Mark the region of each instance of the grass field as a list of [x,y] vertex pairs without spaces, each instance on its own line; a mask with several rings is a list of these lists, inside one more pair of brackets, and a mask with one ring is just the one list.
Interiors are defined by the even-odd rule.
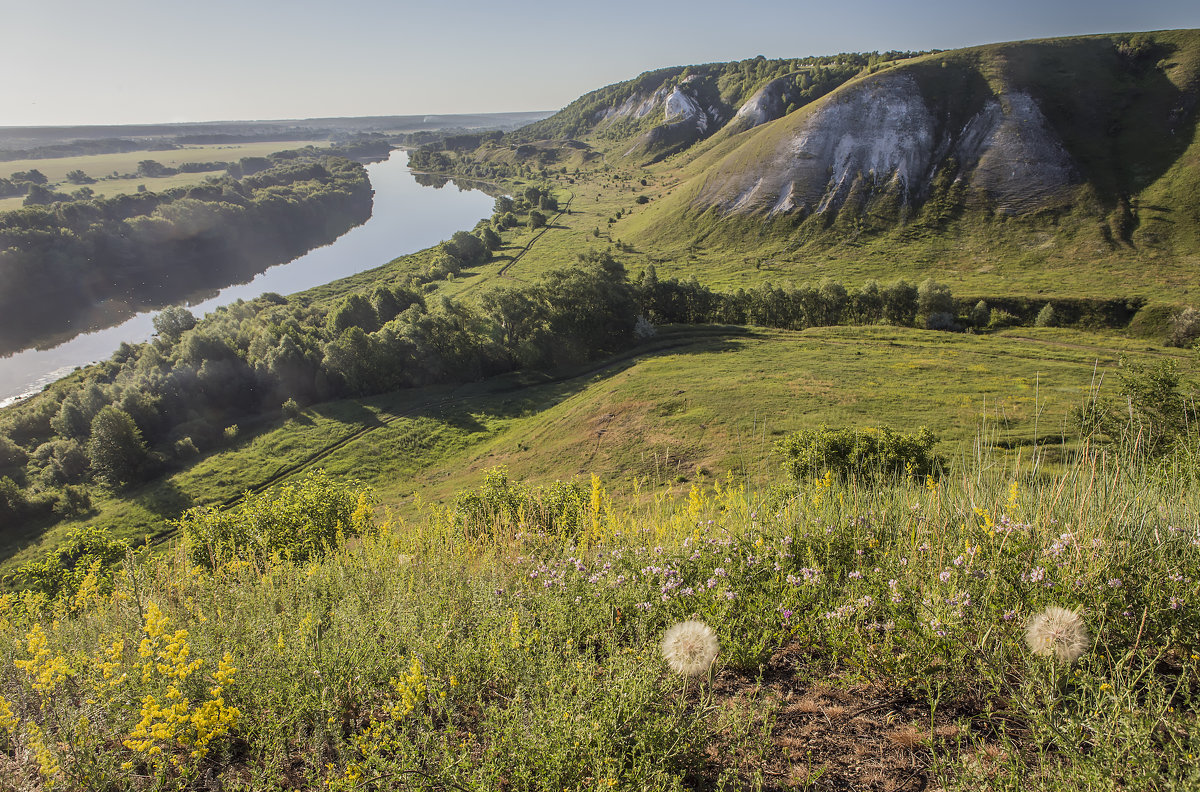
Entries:
[[683,485],[729,474],[757,484],[777,475],[772,443],[786,432],[819,426],[890,426],[908,431],[927,424],[942,440],[941,449],[951,457],[970,451],[977,437],[1017,450],[1028,463],[1036,438],[1043,467],[1052,470],[1076,444],[1066,413],[1087,398],[1093,383],[1105,380],[1110,394],[1121,355],[1137,363],[1175,359],[1187,373],[1195,370],[1194,356],[1107,333],[1025,328],[981,336],[881,327],[830,327],[797,332],[703,326],[666,328],[643,347],[580,374],[549,382],[505,377],[452,388],[420,389],[314,406],[301,421],[246,425],[228,450],[212,453],[187,469],[129,493],[96,497],[94,514],[28,536],[9,535],[2,548],[8,569],[50,548],[75,527],[95,524],[131,540],[169,530],[168,521],[190,506],[227,503],[246,492],[321,468],[336,476],[361,480],[378,490],[384,507],[410,515],[414,494],[424,501],[440,501],[477,484],[486,469],[503,465],[519,476],[541,483],[599,473],[619,488],[638,480],[664,486]]
[[[0,163],[0,177],[15,172],[36,169],[46,175],[50,187],[63,192],[71,192],[81,186],[64,181],[68,172],[80,170],[99,181],[88,185],[98,196],[107,197],[123,193],[134,193],[141,184],[150,192],[199,183],[209,176],[223,172],[184,173],[156,178],[134,176],[130,178],[114,178],[113,174],[135,174],[140,160],[152,159],[167,167],[176,167],[183,163],[200,162],[234,161],[243,157],[264,156],[279,151],[313,145],[320,147],[330,145],[323,141],[277,141],[236,144],[184,146],[177,149],[158,151],[142,151],[44,159],[18,160]],[[0,212],[21,207],[23,197],[0,199]]]

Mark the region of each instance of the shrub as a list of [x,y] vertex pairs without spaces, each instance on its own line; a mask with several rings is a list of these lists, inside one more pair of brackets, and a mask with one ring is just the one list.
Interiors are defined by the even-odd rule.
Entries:
[[7,468],[18,468],[24,465],[27,461],[28,456],[24,450],[10,440],[7,436],[0,434],[0,469]]
[[252,557],[260,562],[272,556],[285,557],[299,563],[321,556],[341,543],[346,536],[359,534],[373,529],[370,491],[355,481],[336,482],[321,470],[294,484],[290,484],[255,495],[248,495],[237,508],[198,507],[190,510],[174,523],[181,531],[190,557],[195,564],[212,568],[234,558]]
[[478,488],[459,495],[454,506],[456,521],[469,535],[486,535],[495,533],[498,526],[505,525],[515,530],[519,524],[525,531],[572,535],[580,533],[590,508],[589,499],[583,488],[574,483],[556,482],[548,486],[531,487],[522,482],[510,480],[505,467],[496,467],[485,472],[483,484]]
[[90,438],[87,444],[87,453],[97,477],[114,487],[134,481],[141,473],[141,468],[147,457],[147,450],[139,428],[127,413],[111,405],[105,405],[91,422]]
[[1118,398],[1114,400],[1095,393],[1071,412],[1071,417],[1082,437],[1097,440],[1109,439],[1123,454],[1160,456],[1194,442],[1197,418],[1194,383],[1185,382],[1175,361],[1165,361],[1153,366],[1138,366],[1122,362],[1125,371],[1119,375]]
[[10,478],[6,476],[0,476],[0,516],[15,517],[24,511],[27,506],[27,502],[24,491]]
[[296,399],[290,397],[281,404],[281,411],[285,420],[292,421],[298,419],[302,414],[302,409]]
[[900,474],[919,476],[932,475],[942,467],[943,460],[931,450],[938,439],[924,426],[910,434],[895,433],[888,427],[856,429],[830,429],[822,425],[819,429],[798,431],[777,442],[775,448],[784,455],[784,470],[796,481],[828,472],[843,479],[853,475],[872,478]]
[[901,279],[882,290],[883,308],[883,314],[885,321],[898,326],[911,326],[915,319],[917,309],[918,289],[905,281]]
[[1035,326],[1040,328],[1055,327],[1058,325],[1057,316],[1052,304],[1048,302],[1039,312],[1035,320]]
[[952,318],[956,307],[950,290],[946,285],[936,282],[931,279],[927,279],[918,286],[917,293],[918,315],[927,321],[925,326],[929,327],[928,321],[931,316],[942,313],[950,314]]
[[189,435],[181,438],[174,443],[173,450],[175,458],[181,460],[189,460],[199,456],[199,450],[192,438]]
[[987,326],[991,329],[999,329],[1019,325],[1019,319],[1013,314],[1000,308],[993,308],[990,312]]
[[96,527],[86,527],[73,530],[62,544],[45,554],[41,560],[30,562],[20,567],[11,578],[21,588],[42,594],[50,600],[75,597],[89,575],[99,591],[111,585],[114,564],[124,558],[128,547],[125,542],[114,538],[106,530]]
[[988,324],[990,317],[990,311],[986,302],[981,299],[976,304],[969,313],[968,317],[971,324],[976,327],[983,327]]

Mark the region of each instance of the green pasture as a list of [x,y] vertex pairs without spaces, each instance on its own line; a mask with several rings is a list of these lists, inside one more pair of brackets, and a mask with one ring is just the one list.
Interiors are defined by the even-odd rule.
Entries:
[[[49,188],[68,193],[85,186],[91,188],[96,196],[103,197],[134,193],[141,185],[151,192],[201,183],[209,176],[218,175],[224,171],[184,173],[155,178],[136,176],[139,161],[150,159],[172,168],[190,162],[232,162],[244,157],[265,156],[275,152],[312,145],[321,147],[330,145],[327,141],[276,141],[214,145],[191,145],[169,150],[128,152],[42,159],[14,160],[0,163],[0,178],[15,172],[36,169],[46,175]],[[76,185],[66,181],[66,173],[79,169],[98,181],[87,185]],[[24,197],[0,198],[0,212],[16,209],[23,205]]]
[[639,348],[570,376],[538,380],[507,376],[461,386],[405,390],[366,399],[320,404],[289,423],[274,417],[240,428],[228,448],[209,454],[189,468],[127,493],[97,497],[93,514],[32,535],[9,535],[1,548],[7,568],[36,556],[80,525],[99,525],[122,537],[137,538],[169,530],[168,521],[193,505],[226,503],[249,491],[321,468],[340,478],[357,478],[378,490],[384,507],[409,514],[416,494],[422,501],[443,500],[478,483],[483,471],[501,464],[536,483],[599,474],[619,487],[640,480],[668,486],[730,474],[759,484],[778,476],[772,443],[787,432],[817,426],[890,426],[907,431],[926,424],[941,438],[940,450],[949,456],[970,455],[978,438],[1031,462],[1035,446],[1040,464],[1048,469],[1064,461],[1077,441],[1067,413],[1086,399],[1094,386],[1113,394],[1121,357],[1143,363],[1172,359],[1192,374],[1195,356],[1107,333],[1020,328],[993,335],[953,334],[883,326],[815,328],[801,332],[711,326],[667,327]]

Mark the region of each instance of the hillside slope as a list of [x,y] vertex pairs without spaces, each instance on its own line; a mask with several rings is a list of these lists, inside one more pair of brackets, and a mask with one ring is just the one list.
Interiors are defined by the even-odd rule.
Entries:
[[560,378],[504,376],[461,385],[406,389],[367,398],[325,402],[290,420],[270,415],[244,429],[233,442],[145,485],[115,493],[92,487],[92,509],[47,528],[43,525],[10,526],[0,539],[0,571],[10,571],[60,544],[72,531],[93,525],[134,541],[172,534],[174,519],[191,506],[235,503],[244,495],[324,469],[337,479],[356,479],[376,488],[385,507],[409,515],[415,501],[451,501],[456,492],[476,486],[488,468],[506,466],[514,476],[540,483],[600,475],[617,488],[628,487],[634,479],[655,485],[686,484],[728,474],[761,485],[778,479],[778,458],[772,452],[773,441],[787,432],[820,425],[891,426],[908,432],[926,424],[941,438],[940,450],[958,458],[979,438],[1028,453],[1035,439],[1045,462],[1069,459],[1077,443],[1067,413],[1085,397],[1098,374],[1114,382],[1122,357],[1143,365],[1170,359],[1191,376],[1196,370],[1187,351],[1157,349],[1107,333],[1022,328],[984,337],[895,327],[826,327],[801,332],[710,326],[667,326],[646,343],[587,369]]
[[941,191],[954,190],[959,203],[1005,215],[1025,215],[1090,199],[1109,210],[1138,196],[1177,165],[1195,173],[1194,163],[1180,161],[1195,142],[1200,35],[1192,31],[1128,37],[1095,37],[983,47],[918,58],[855,80],[796,113],[759,128],[706,173],[691,202],[694,208],[749,214],[794,213],[803,216],[837,211],[852,201],[862,210],[876,200],[913,210]]
[[[739,62],[665,69],[587,94],[558,113],[475,153],[476,162],[527,163],[519,175],[553,172],[560,166],[619,171],[644,185],[650,205],[612,229],[620,238],[667,260],[705,254],[791,260],[799,276],[818,254],[835,277],[857,263],[885,261],[907,278],[970,279],[969,272],[1013,272],[1016,283],[1037,270],[1054,271],[1055,292],[1106,295],[1191,288],[1200,254],[1200,142],[1196,137],[1200,88],[1200,30],[1091,36],[990,45],[949,52],[845,55],[821,59]],[[1112,284],[1069,272],[1089,265],[1114,274]],[[555,147],[576,152],[573,158],[551,154]],[[472,155],[462,154],[456,164],[469,168]]]
[[632,163],[655,162],[682,151],[720,131],[748,129],[788,113],[822,96],[860,74],[916,53],[888,52],[770,60],[761,56],[742,61],[660,69],[586,94],[555,115],[521,129],[509,136],[509,143],[520,144],[544,139],[584,138]]

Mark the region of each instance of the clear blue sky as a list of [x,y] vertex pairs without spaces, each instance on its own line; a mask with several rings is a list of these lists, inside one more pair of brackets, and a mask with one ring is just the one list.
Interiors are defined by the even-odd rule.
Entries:
[[1033,0],[975,3],[965,0],[723,0],[601,0],[594,2],[531,0],[449,0],[442,2],[355,0],[1,0],[8,79],[0,93],[0,125],[91,124],[559,109],[583,92],[662,66],[741,59],[754,56],[787,57],[891,49],[950,49],[989,42],[1093,33],[1200,27],[1200,0]]

